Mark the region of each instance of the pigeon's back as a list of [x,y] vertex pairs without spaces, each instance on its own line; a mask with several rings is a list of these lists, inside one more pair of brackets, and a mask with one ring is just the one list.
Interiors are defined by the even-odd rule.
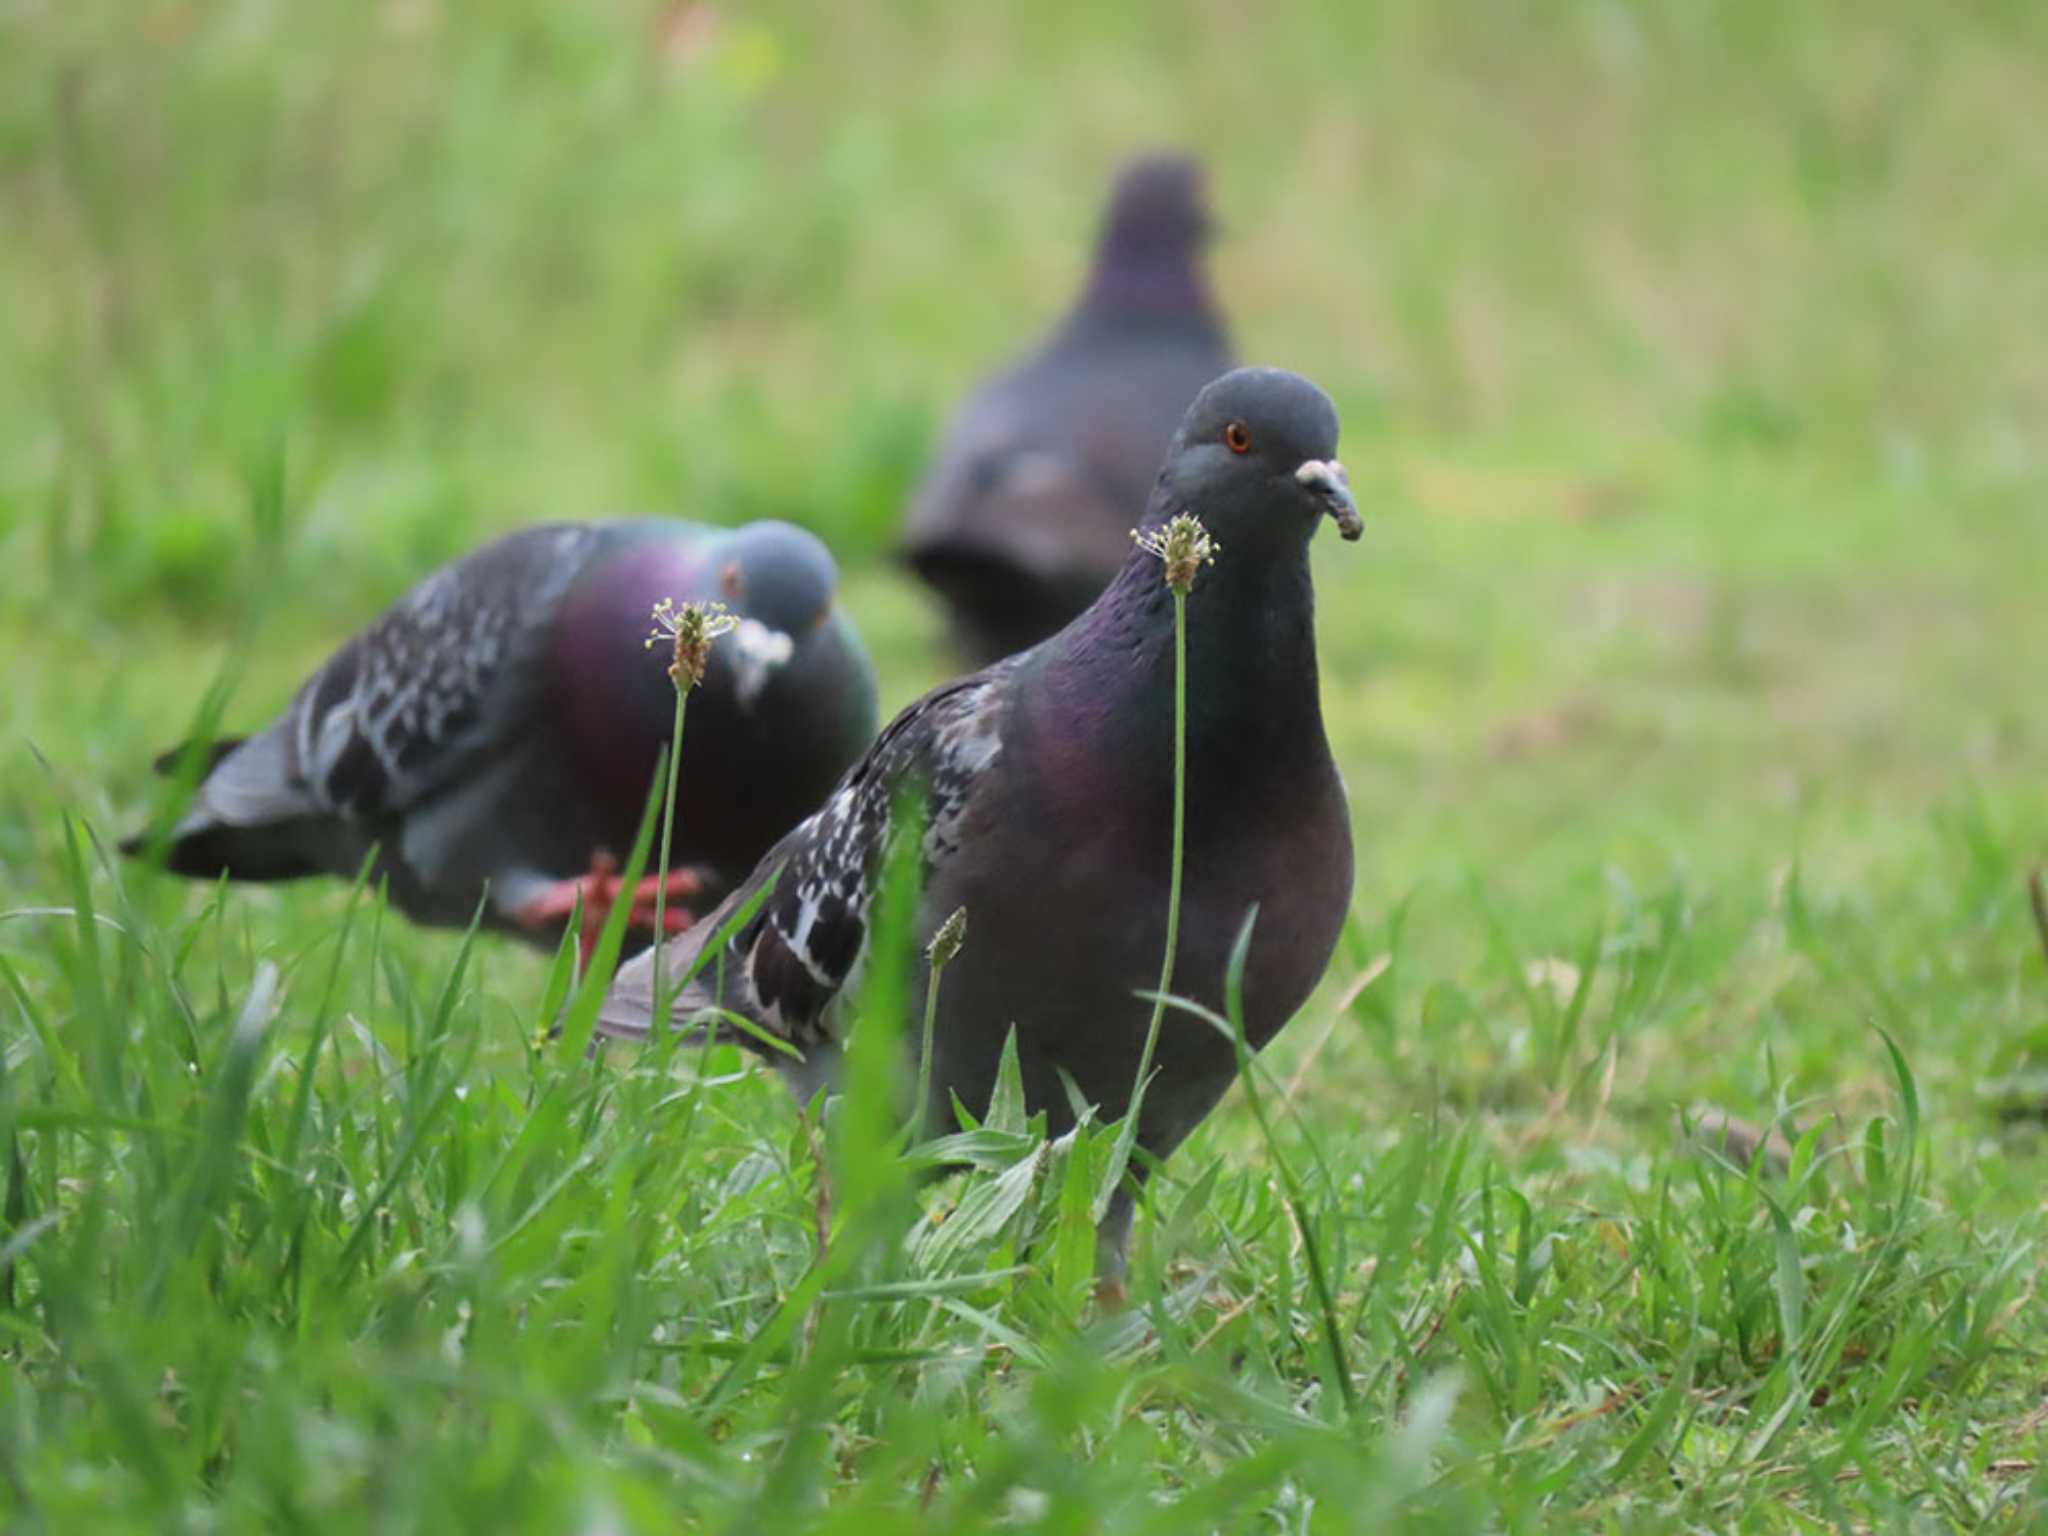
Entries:
[[1061,627],[1091,602],[1119,567],[1172,433],[1196,392],[1233,363],[1229,343],[1208,296],[1199,263],[1209,227],[1196,167],[1169,156],[1137,162],[1120,178],[1085,291],[1069,315],[1043,344],[977,389],[955,415],[906,525],[905,552],[912,566],[945,600],[962,647],[982,662],[1023,649]]

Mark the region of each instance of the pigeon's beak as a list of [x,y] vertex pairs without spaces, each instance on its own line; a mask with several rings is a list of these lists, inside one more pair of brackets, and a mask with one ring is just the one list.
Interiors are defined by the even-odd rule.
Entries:
[[1295,470],[1295,480],[1320,498],[1324,510],[1336,523],[1343,538],[1353,542],[1362,536],[1364,525],[1349,488],[1347,474],[1339,461],[1331,460],[1306,460]]

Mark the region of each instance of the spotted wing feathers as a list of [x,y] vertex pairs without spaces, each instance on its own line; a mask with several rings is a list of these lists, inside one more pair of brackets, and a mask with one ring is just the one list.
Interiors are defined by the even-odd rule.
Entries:
[[[926,873],[958,853],[962,815],[1002,753],[1001,729],[1014,667],[1008,662],[935,690],[898,716],[820,808],[771,850],[753,876],[669,952],[669,975],[686,972],[710,940],[774,878],[775,887],[756,915],[729,940],[723,966],[707,963],[675,1002],[673,1017],[680,1021],[714,1004],[738,1012],[770,1034],[804,1050],[833,1041],[837,1000],[852,988],[865,957],[871,901],[889,843],[893,811],[905,789],[921,794],[925,819],[922,852]],[[600,1032],[627,1037],[646,1033],[652,1018],[652,955],[647,953],[622,968],[599,1016]]]
[[296,818],[325,817],[370,820],[407,810],[459,775],[496,743],[534,685],[532,662],[545,644],[546,625],[559,598],[591,551],[595,529],[550,525],[509,535],[427,578],[348,643],[303,685],[279,721],[221,756],[201,788],[183,832],[210,824],[245,826]]

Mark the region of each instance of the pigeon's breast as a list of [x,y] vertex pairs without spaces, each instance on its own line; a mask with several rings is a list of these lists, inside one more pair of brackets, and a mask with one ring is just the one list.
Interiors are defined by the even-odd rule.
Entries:
[[590,768],[607,778],[611,769],[643,782],[648,762],[647,745],[668,739],[675,696],[666,675],[667,658],[647,645],[654,605],[664,599],[681,602],[701,597],[711,577],[709,556],[701,545],[678,535],[638,534],[592,563],[566,597],[556,624],[553,679],[562,714],[573,726],[572,740],[596,754]]
[[[1061,1072],[1109,1114],[1127,1097],[1145,1035],[1163,950],[1171,868],[1171,783],[1136,774],[1129,756],[1091,749],[1086,728],[1073,721],[1066,733],[1015,727],[1006,743],[1000,780],[970,808],[959,841],[975,854],[935,871],[926,910],[934,922],[961,905],[968,909],[969,941],[942,981],[936,1082],[976,1107],[992,1085],[1004,1032],[1014,1024],[1025,1047],[1027,1093],[1059,1122],[1066,1102]],[[1245,988],[1247,1034],[1257,1046],[1269,1040],[1312,992],[1324,973],[1345,919],[1352,876],[1349,825],[1333,767],[1324,775],[1295,762],[1285,782],[1251,786],[1263,809],[1189,828],[1175,992],[1222,1011],[1227,957],[1249,913],[1258,911]],[[1195,1124],[1226,1088],[1236,1068],[1228,1043],[1206,1025],[1177,1014],[1163,1036],[1161,1063],[1172,1075],[1147,1113],[1147,1146],[1163,1153]]]

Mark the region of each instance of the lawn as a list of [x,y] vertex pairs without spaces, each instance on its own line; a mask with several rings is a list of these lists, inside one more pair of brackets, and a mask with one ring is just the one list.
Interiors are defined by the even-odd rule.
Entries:
[[[2048,954],[2025,885],[2048,854],[2048,142],[2048,9],[2020,1],[1526,5],[715,5],[684,0],[0,0],[0,1523],[8,1530],[2024,1531],[2048,1527]],[[1094,1305],[1088,1211],[1112,1148],[1102,1128],[1050,1146],[1005,1104],[971,1141],[975,1172],[919,1186],[888,1148],[884,1030],[822,1132],[735,1052],[584,1052],[547,1034],[567,980],[548,955],[411,928],[344,883],[218,891],[154,878],[109,851],[158,802],[148,763],[224,688],[230,726],[259,723],[323,654],[434,563],[522,522],[636,510],[801,520],[832,542],[892,710],[948,673],[938,615],[889,559],[895,519],[950,400],[1064,303],[1117,157],[1165,141],[1205,155],[1229,229],[1214,274],[1243,354],[1305,371],[1336,397],[1367,539],[1317,544],[1322,686],[1360,850],[1351,924],[1322,991],[1151,1189],[1122,1313]]]

